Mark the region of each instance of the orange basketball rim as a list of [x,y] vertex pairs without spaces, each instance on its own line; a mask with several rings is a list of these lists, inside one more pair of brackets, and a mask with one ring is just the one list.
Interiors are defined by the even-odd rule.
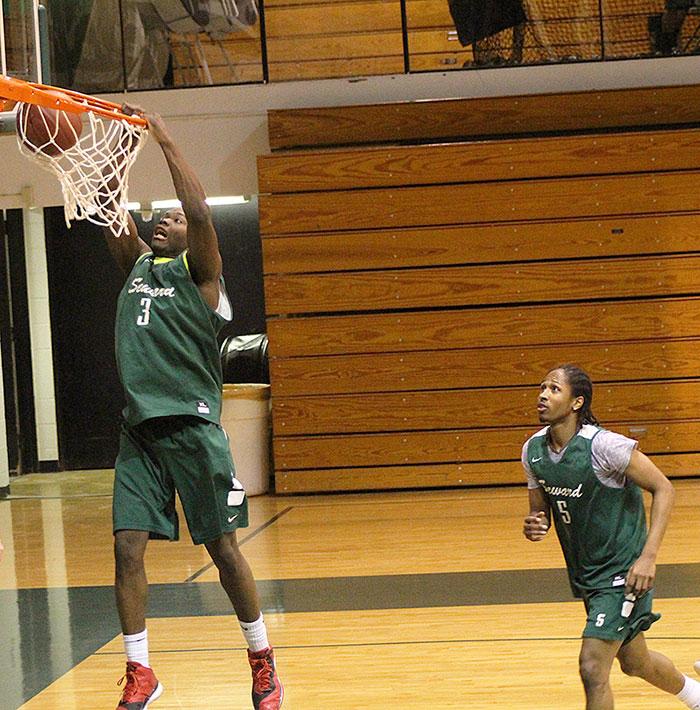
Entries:
[[[77,113],[82,113],[89,111],[104,118],[123,120],[140,127],[147,127],[147,121],[141,116],[123,114],[122,107],[118,104],[102,99],[59,87],[28,82],[4,75],[0,75],[0,110],[4,111],[12,109],[17,102],[30,103],[52,109]],[[58,95],[50,92],[59,92],[63,95]]]
[[27,82],[0,74],[0,88],[1,110],[10,111],[17,103],[44,111],[53,111],[57,117],[63,112],[84,117],[81,130],[73,133],[74,140],[62,142],[61,121],[57,120],[55,129],[49,130],[43,115],[46,132],[41,138],[41,145],[35,144],[28,132],[30,125],[25,110],[18,111],[17,134],[19,148],[23,155],[58,178],[62,189],[66,222],[69,227],[72,220],[85,219],[108,229],[117,237],[128,232],[128,174],[137,156],[144,145],[148,126],[147,121],[141,116],[124,114],[120,105],[105,100],[57,87]]

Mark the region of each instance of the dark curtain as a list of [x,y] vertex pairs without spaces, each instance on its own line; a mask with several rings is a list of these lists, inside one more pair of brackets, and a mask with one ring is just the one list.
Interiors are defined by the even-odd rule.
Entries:
[[450,10],[460,42],[464,46],[470,45],[475,42],[525,22],[526,17],[521,0],[448,0]]

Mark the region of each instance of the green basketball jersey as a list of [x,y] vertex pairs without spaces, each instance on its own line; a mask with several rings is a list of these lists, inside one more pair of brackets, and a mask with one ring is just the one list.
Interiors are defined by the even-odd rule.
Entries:
[[593,469],[591,450],[593,440],[602,429],[587,424],[570,440],[560,461],[556,464],[550,457],[546,427],[531,438],[527,445],[527,461],[533,475],[545,493],[550,503],[553,520],[566,562],[572,590],[577,597],[583,592],[623,585],[628,570],[639,556],[645,543],[647,532],[642,490],[635,484],[627,479],[622,487],[607,485],[600,480]]
[[149,418],[178,415],[193,415],[215,423],[220,421],[222,378],[217,335],[226,320],[208,306],[190,275],[185,252],[174,259],[157,258],[151,253],[146,253],[137,260],[118,298],[115,332],[116,357],[119,374],[125,393],[126,405],[123,414],[128,424],[135,425]]

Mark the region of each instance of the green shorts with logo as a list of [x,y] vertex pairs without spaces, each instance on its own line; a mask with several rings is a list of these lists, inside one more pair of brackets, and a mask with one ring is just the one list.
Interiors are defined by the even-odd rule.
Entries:
[[622,641],[623,645],[631,641],[640,633],[649,629],[651,625],[660,619],[660,614],[652,613],[653,592],[649,591],[635,602],[631,615],[626,618],[621,615],[625,594],[624,587],[620,587],[589,591],[582,594],[587,613],[587,621],[582,636],[610,640]]
[[132,530],[148,531],[151,538],[177,540],[179,536],[178,517],[175,506],[175,493],[179,495],[193,543],[201,544],[248,525],[248,504],[243,486],[236,478],[227,436],[221,426],[196,417],[179,416],[149,419],[133,427],[123,422],[115,471],[113,506],[113,531]]

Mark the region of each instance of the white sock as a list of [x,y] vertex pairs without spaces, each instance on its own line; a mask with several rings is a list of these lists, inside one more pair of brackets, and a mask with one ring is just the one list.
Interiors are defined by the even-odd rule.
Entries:
[[676,697],[692,710],[700,710],[700,682],[690,678],[685,675],[685,684],[682,690],[678,693]]
[[256,621],[250,622],[239,622],[242,631],[249,648],[253,652],[260,651],[269,647],[266,628],[262,613]]
[[146,667],[150,667],[149,662],[148,636],[146,628],[143,631],[135,634],[127,635],[123,635],[125,651],[128,661],[137,662]]

